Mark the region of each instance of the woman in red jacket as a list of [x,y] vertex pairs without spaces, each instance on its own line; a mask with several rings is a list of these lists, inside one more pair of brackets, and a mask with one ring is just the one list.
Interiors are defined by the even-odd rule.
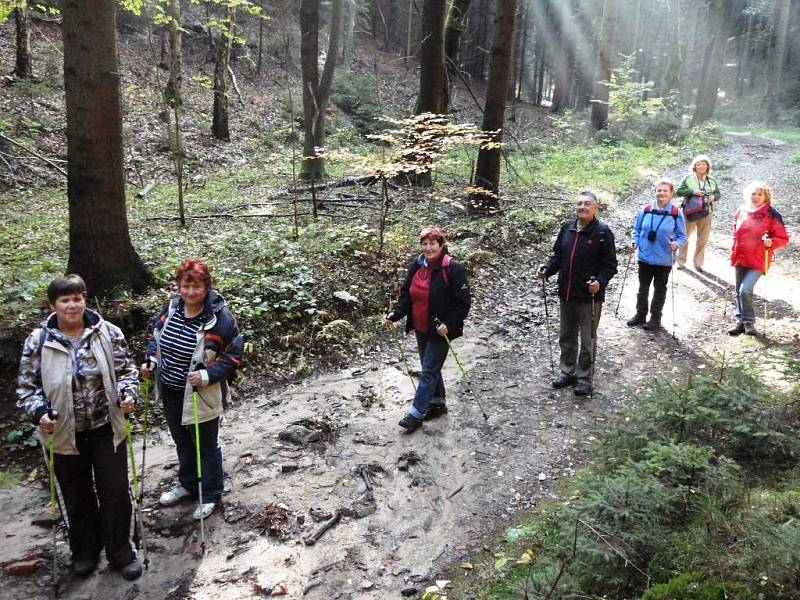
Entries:
[[731,254],[731,263],[735,268],[736,315],[737,323],[727,331],[729,335],[737,336],[741,334],[756,335],[755,320],[755,312],[753,304],[753,291],[757,281],[769,268],[776,250],[786,245],[789,241],[782,217],[771,205],[772,192],[764,182],[751,182],[743,192],[744,203],[734,215],[733,243]]

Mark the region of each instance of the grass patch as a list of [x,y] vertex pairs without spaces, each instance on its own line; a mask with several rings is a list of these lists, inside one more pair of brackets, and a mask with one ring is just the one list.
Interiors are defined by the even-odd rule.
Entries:
[[0,470],[0,489],[12,488],[20,484],[20,475],[16,471],[12,471]]
[[764,125],[752,124],[754,125],[741,125],[726,123],[719,123],[720,130],[738,133],[747,133],[784,141],[800,143],[800,128],[788,127],[771,127]]

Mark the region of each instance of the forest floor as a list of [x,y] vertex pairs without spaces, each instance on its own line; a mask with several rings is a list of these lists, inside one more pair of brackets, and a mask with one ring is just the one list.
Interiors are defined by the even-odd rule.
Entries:
[[[392,340],[353,364],[257,397],[228,411],[223,431],[226,488],[222,508],[206,521],[206,552],[199,557],[199,527],[191,519],[192,503],[168,509],[157,507],[157,498],[177,476],[174,450],[166,430],[152,430],[148,442],[144,510],[150,567],[136,583],[125,582],[103,562],[95,575],[79,580],[68,574],[68,549],[59,531],[60,589],[63,598],[247,598],[273,596],[314,599],[415,597],[436,574],[456,572],[527,509],[557,495],[558,481],[574,473],[586,458],[584,446],[598,426],[614,418],[619,408],[634,401],[637,390],[655,374],[680,376],[725,360],[730,363],[768,348],[792,352],[797,350],[800,268],[796,243],[781,252],[767,280],[756,287],[760,315],[764,293],[769,301],[768,336],[729,338],[724,332],[731,322],[729,249],[731,215],[741,203],[740,189],[751,179],[767,179],[793,240],[800,234],[800,207],[792,201],[800,176],[788,163],[794,145],[737,133],[713,157],[723,196],[717,207],[704,273],[678,270],[665,307],[665,331],[655,334],[624,326],[635,302],[636,266],[627,274],[618,315],[613,314],[626,271],[627,253],[620,252],[620,266],[599,329],[595,396],[580,400],[569,390],[552,390],[548,338],[557,362],[557,304],[554,281],[548,286],[549,330],[535,272],[544,257],[542,248],[524,247],[503,265],[482,272],[493,283],[479,286],[464,337],[454,344],[473,384],[469,393],[452,358],[445,365],[450,412],[408,435],[397,426],[414,393]],[[53,541],[49,530],[31,523],[49,518],[47,474],[40,466],[19,486],[0,489],[2,539],[0,565],[30,557],[42,559],[32,577],[0,576],[3,598],[32,600],[51,596],[50,559]],[[601,216],[613,226],[620,249],[625,245],[635,207],[651,199],[648,188]],[[340,519],[312,545],[305,542],[327,519]],[[415,345],[409,337],[402,342],[409,357],[415,356]],[[483,564],[475,562],[469,576],[479,581]],[[669,174],[679,181],[686,164]],[[476,400],[480,401],[489,418],[485,422]]]

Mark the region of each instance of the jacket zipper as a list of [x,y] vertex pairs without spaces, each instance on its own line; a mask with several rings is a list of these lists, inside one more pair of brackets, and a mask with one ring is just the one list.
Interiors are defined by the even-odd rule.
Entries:
[[575,239],[569,261],[569,269],[567,290],[566,297],[566,301],[570,300],[572,277],[572,270],[574,258],[575,253],[578,241],[579,232],[576,229],[575,234]]

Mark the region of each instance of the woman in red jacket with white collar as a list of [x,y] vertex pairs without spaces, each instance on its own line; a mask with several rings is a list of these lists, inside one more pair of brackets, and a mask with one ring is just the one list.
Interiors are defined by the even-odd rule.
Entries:
[[770,189],[765,183],[756,181],[748,185],[743,191],[744,205],[738,209],[734,216],[733,243],[731,254],[731,263],[735,268],[735,294],[737,323],[727,331],[729,335],[737,336],[741,334],[756,335],[755,320],[755,312],[753,304],[753,290],[759,278],[768,271],[776,250],[786,245],[789,241],[782,217],[771,205],[772,194]]

